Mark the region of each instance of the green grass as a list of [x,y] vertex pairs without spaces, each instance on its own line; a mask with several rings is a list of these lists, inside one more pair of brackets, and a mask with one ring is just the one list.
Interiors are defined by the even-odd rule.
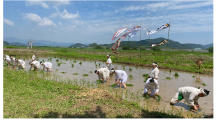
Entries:
[[130,84],[126,84],[126,86],[135,86],[131,84]]

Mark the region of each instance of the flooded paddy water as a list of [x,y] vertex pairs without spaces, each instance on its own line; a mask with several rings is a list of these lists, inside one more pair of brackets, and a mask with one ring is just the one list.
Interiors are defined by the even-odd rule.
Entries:
[[[127,90],[122,89],[122,98],[131,100],[129,94],[129,97],[124,97],[127,96],[125,93],[133,94],[137,95],[137,99],[133,98],[143,107],[147,108],[146,107],[158,105],[158,107],[167,110],[173,109],[169,104],[170,100],[176,93],[178,88],[186,86],[199,87],[207,89],[211,92],[207,97],[203,97],[199,99],[199,103],[201,107],[204,114],[213,114],[213,75],[208,75],[202,74],[177,71],[166,69],[159,69],[160,72],[158,82],[160,87],[159,94],[161,97],[161,101],[156,103],[156,100],[152,98],[146,100],[142,95],[144,89],[145,81],[144,83],[145,78],[141,75],[150,73],[151,68],[145,67],[140,67],[136,68],[136,67],[132,65],[120,64],[113,63],[112,66],[113,68],[126,71],[128,78],[126,84],[130,84],[135,85],[131,87],[127,87]],[[49,73],[57,75],[64,79],[70,79],[85,80],[95,84],[98,79],[98,75],[94,73],[95,70],[106,66],[107,65],[103,62],[87,60],[86,61],[80,60],[62,58],[62,59],[58,58],[53,58],[49,61],[50,57],[45,57],[43,58],[39,58],[39,62],[40,61],[51,62],[52,64],[52,72]],[[184,111],[188,111],[188,105],[184,104],[184,99],[180,103],[175,104],[173,108]],[[115,75],[110,75],[109,85],[114,84],[115,80]],[[25,60],[26,64],[26,71],[29,71],[30,66],[29,63],[30,59]],[[113,89],[114,91],[113,93],[119,89],[118,85],[113,88],[110,86],[106,86]],[[177,72],[180,76],[173,76]],[[88,76],[83,76],[84,74],[88,74]],[[129,78],[129,75],[132,75],[132,78]],[[42,66],[41,66],[39,70],[42,70]],[[58,65],[61,61],[63,63]],[[72,75],[76,73],[79,75]],[[169,77],[172,79],[165,79]],[[77,62],[72,62],[75,60]],[[73,65],[75,67],[72,67],[72,63]],[[48,70],[45,70],[45,74],[46,72]],[[56,60],[60,60],[57,62]]]

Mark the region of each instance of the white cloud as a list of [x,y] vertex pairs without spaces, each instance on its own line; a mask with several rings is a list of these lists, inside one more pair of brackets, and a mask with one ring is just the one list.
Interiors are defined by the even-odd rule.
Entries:
[[56,27],[56,24],[53,23],[53,21],[47,18],[46,17],[42,18],[36,14],[30,13],[24,14],[24,17],[22,18],[27,19],[34,22],[38,23],[39,26],[52,26],[52,25]]
[[181,5],[171,6],[171,9],[184,9],[193,8],[197,8],[206,6],[213,5],[213,1],[208,1],[206,2],[202,2],[190,4],[185,4]]
[[57,23],[60,25],[62,25],[62,23],[60,22]]
[[3,22],[8,25],[13,26],[14,26],[14,22],[7,19],[3,19]]
[[63,19],[74,19],[78,17],[79,17],[79,13],[78,10],[76,14],[70,13],[65,9],[64,10],[62,13],[60,12],[57,6],[54,6],[52,7],[56,9],[56,12],[51,14],[51,15],[48,17],[53,18],[58,16]]
[[47,1],[43,0],[26,0],[26,6],[40,6],[47,9],[49,8],[49,5],[48,4],[56,6],[69,5],[70,5],[70,0],[45,0]]
[[40,22],[41,21],[41,17],[36,14],[30,13],[26,13],[28,14],[25,14],[23,18],[26,19],[30,20],[34,22]]
[[84,23],[82,21],[76,20],[71,23],[78,25],[83,25]]
[[64,10],[60,15],[59,13],[60,18],[65,19],[73,19],[79,17],[79,13],[78,10],[76,14],[68,13],[66,9],[64,9]]
[[37,6],[38,5],[43,7],[44,8],[48,9],[49,7],[46,3],[40,0],[35,0],[33,1],[26,1],[26,6]]

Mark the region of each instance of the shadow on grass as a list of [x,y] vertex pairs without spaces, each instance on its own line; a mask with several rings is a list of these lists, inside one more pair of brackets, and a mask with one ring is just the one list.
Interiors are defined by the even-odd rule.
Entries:
[[[43,115],[36,114],[32,116],[34,117],[32,118],[106,118],[106,113],[103,112],[101,107],[99,106],[97,106],[96,110],[92,111],[84,111],[84,113],[82,114],[70,114],[66,112],[67,113],[61,114],[60,113],[53,111],[51,111]],[[121,115],[119,114],[114,117],[117,118],[183,118],[183,117],[172,115],[166,113],[155,111],[151,112],[146,110],[142,110],[141,113],[142,114],[135,117],[130,113],[124,114],[126,115]]]
[[180,106],[184,108],[184,109],[189,111],[190,109],[188,105],[184,103],[178,102],[179,103],[175,103],[174,106]]

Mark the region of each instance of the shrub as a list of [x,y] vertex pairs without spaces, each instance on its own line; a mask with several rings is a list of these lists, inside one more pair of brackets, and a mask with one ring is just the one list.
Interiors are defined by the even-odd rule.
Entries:
[[213,47],[209,47],[208,49],[209,53],[213,53]]
[[96,49],[103,49],[103,47],[99,45],[97,45],[93,48]]
[[156,46],[151,49],[154,51],[163,51],[158,47]]
[[124,50],[130,50],[130,46],[125,46],[121,48]]

